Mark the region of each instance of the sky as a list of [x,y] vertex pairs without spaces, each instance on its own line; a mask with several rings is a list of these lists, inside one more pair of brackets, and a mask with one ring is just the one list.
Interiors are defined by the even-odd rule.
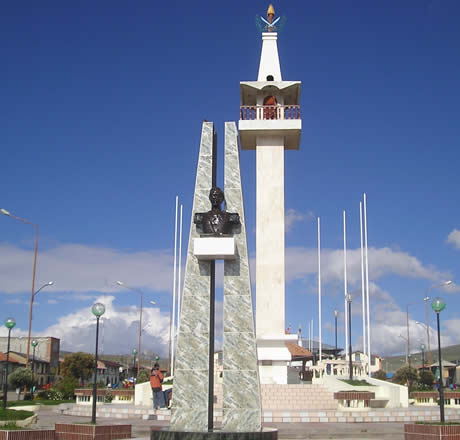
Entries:
[[[253,21],[256,14],[265,14],[268,3],[259,0],[226,2],[81,1],[73,4],[49,0],[39,2],[25,1],[4,3],[0,20],[0,162],[0,207],[40,226],[36,289],[53,279],[55,285],[44,288],[34,299],[32,334],[60,337],[63,350],[94,350],[95,320],[89,309],[96,300],[104,303],[102,353],[127,353],[137,345],[140,291],[144,298],[143,349],[167,354],[172,299],[175,196],[183,205],[183,257],[187,245],[202,120],[214,121],[219,143],[218,182],[222,184],[224,122],[239,118],[239,81],[256,80],[262,41]],[[455,196],[460,185],[459,166],[460,112],[459,3],[453,0],[351,1],[304,2],[296,1],[274,3],[277,14],[287,16],[287,24],[277,40],[283,80],[302,80],[301,105],[303,127],[300,150],[285,153],[286,263],[286,324],[295,332],[300,324],[305,337],[312,318],[318,335],[317,250],[317,218],[321,217],[323,342],[334,344],[334,309],[339,310],[339,346],[344,346],[343,303],[343,210],[347,214],[348,290],[353,293],[352,347],[362,347],[359,203],[367,193],[371,338],[372,351],[386,356],[405,352],[407,309],[412,350],[426,342],[425,328],[415,321],[426,323],[424,298],[428,289],[450,279],[453,285],[428,291],[429,296],[442,296],[448,305],[441,315],[442,344],[460,344],[460,212]],[[27,333],[33,257],[34,227],[0,214],[0,308],[5,319],[11,315],[18,321],[12,335],[23,336]],[[240,152],[251,271],[255,270],[255,152]],[[222,295],[218,290],[217,324],[221,327]],[[429,312],[433,348],[435,339],[435,313]],[[115,285],[119,279],[135,290]]]

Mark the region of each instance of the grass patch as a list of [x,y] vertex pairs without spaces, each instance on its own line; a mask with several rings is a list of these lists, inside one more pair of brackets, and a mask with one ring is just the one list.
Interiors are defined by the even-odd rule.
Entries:
[[2,426],[0,426],[0,430],[22,430],[25,429],[19,426],[14,422],[9,422],[9,423]]
[[358,380],[340,379],[344,382],[350,385],[355,386],[375,386],[364,380]]
[[13,407],[35,405],[58,405],[62,403],[75,403],[75,400],[53,400],[39,399],[35,399],[37,400],[27,401],[22,400],[18,401],[11,401],[7,402],[7,407]]
[[23,420],[34,415],[34,412],[30,411],[19,410],[5,409],[6,410],[0,409],[0,420],[3,421],[7,421],[12,420],[10,421],[19,420]]

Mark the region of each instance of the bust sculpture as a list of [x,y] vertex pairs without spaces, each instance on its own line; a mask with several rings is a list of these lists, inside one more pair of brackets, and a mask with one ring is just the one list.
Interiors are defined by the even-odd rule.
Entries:
[[237,228],[240,224],[240,218],[238,213],[230,213],[221,209],[221,205],[225,200],[223,191],[217,187],[212,187],[209,194],[209,199],[211,203],[211,210],[204,213],[195,213],[194,218],[194,223],[197,227],[198,232],[202,235],[211,236],[227,236],[235,233]]

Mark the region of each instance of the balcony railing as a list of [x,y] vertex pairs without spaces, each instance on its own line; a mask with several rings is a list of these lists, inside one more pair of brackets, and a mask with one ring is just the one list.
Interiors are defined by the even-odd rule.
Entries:
[[258,106],[240,106],[240,120],[284,120],[301,119],[300,109],[300,105],[284,105],[286,106],[278,105],[271,106],[263,105]]

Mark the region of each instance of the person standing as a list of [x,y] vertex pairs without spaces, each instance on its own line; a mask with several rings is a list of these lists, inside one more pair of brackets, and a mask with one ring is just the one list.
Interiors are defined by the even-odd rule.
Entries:
[[155,364],[151,371],[150,378],[150,382],[152,390],[153,398],[153,403],[154,409],[161,408],[165,406],[164,399],[164,395],[162,389],[162,384],[164,377],[159,368],[159,364],[155,362]]

